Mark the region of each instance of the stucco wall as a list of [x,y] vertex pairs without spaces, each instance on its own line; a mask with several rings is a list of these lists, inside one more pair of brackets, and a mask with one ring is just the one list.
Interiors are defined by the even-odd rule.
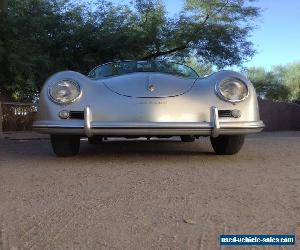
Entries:
[[259,105],[261,121],[262,119],[266,125],[264,131],[287,130],[300,130],[300,105],[296,104],[280,102],[274,102],[267,100],[263,100],[259,99]]

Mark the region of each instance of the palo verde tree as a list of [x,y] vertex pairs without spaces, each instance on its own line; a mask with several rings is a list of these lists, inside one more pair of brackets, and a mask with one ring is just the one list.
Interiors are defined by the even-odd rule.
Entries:
[[231,65],[236,65],[240,64],[246,59],[254,55],[252,44],[248,39],[249,33],[253,28],[254,22],[260,14],[260,9],[250,4],[254,1],[234,0],[186,0],[184,9],[176,17],[168,19],[168,23],[160,29],[161,33],[157,33],[157,37],[163,42],[154,53],[150,53],[144,58],[150,58],[162,56],[184,56],[191,53],[200,58],[220,67]]
[[[95,65],[109,61],[127,59],[144,59],[165,58],[186,61],[191,63],[202,62],[220,67],[240,64],[255,53],[248,37],[255,24],[255,20],[260,16],[260,9],[254,6],[253,0],[184,0],[184,7],[178,14],[171,16],[167,11],[162,0],[136,0],[126,4],[120,5],[108,0],[91,0],[87,2],[71,0],[2,0],[5,11],[0,11],[0,94],[10,99],[25,101],[30,101],[35,93],[39,91],[45,79],[55,72],[67,69],[86,73]],[[206,69],[202,68],[207,72],[211,66]]]

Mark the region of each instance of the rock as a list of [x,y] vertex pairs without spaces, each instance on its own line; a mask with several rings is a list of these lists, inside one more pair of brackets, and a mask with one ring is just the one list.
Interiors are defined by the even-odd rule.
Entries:
[[184,222],[188,224],[196,224],[196,221],[193,220],[188,218],[183,218]]

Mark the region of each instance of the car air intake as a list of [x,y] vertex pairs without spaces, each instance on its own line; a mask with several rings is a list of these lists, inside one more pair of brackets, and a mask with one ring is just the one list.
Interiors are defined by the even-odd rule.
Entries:
[[79,119],[83,120],[84,118],[84,111],[70,111],[69,115],[69,119]]
[[228,117],[239,118],[241,116],[241,112],[240,111],[235,109],[236,110],[218,110],[218,116],[221,117]]

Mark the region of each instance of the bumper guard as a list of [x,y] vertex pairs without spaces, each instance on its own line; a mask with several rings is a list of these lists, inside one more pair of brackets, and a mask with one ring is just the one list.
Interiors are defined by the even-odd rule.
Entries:
[[41,133],[54,134],[75,134],[84,135],[91,138],[94,135],[119,136],[133,135],[142,136],[151,135],[155,136],[162,135],[203,135],[215,137],[222,135],[247,134],[260,132],[264,127],[264,123],[260,121],[241,122],[235,121],[219,121],[218,108],[213,106],[210,110],[211,118],[211,122],[107,122],[93,121],[92,109],[87,105],[84,110],[84,121],[80,120],[42,121],[38,121],[34,122],[33,127],[34,130]]

